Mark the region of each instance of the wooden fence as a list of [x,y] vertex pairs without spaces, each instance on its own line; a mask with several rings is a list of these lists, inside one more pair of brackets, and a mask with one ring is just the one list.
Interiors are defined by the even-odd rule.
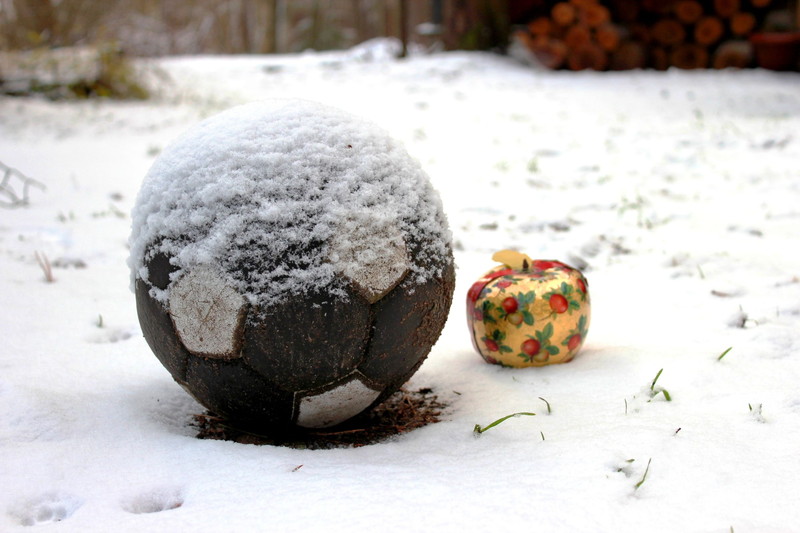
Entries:
[[318,50],[344,48],[378,36],[397,37],[427,45],[437,43],[446,48],[486,48],[500,44],[508,37],[507,0],[126,0],[0,0],[0,49],[22,50],[44,46],[49,47],[84,45],[115,42],[128,54],[142,56],[209,53],[293,53],[308,49]]

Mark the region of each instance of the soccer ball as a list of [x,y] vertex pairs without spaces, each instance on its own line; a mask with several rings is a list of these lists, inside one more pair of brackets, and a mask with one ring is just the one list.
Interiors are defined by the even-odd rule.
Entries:
[[298,100],[278,100],[239,106],[203,121],[179,138],[160,155],[146,176],[134,209],[129,263],[140,323],[147,343],[175,380],[206,408],[241,429],[262,431],[278,428],[325,428],[335,426],[385,400],[416,372],[438,338],[449,313],[455,281],[450,233],[439,198],[422,169],[398,144],[376,126],[330,107]]

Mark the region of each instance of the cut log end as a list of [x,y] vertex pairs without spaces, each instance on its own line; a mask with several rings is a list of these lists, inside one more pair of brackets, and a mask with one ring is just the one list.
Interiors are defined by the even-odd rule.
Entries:
[[602,71],[608,67],[608,56],[604,50],[594,43],[589,43],[579,48],[571,50],[567,58],[567,62],[569,69],[577,71],[591,69],[591,70]]
[[575,50],[584,47],[592,42],[592,34],[590,29],[583,25],[576,24],[570,27],[567,31],[564,37],[564,42],[570,50]]
[[618,48],[611,55],[609,66],[610,70],[623,70],[642,69],[646,67],[647,63],[647,55],[645,47],[641,43],[633,41],[627,41],[620,44]]
[[547,17],[539,17],[528,23],[527,28],[529,33],[534,36],[550,36],[554,34],[554,26],[552,20]]
[[725,18],[729,18],[740,10],[740,0],[714,0],[714,9],[716,13],[719,17]]
[[559,2],[554,5],[551,10],[551,16],[553,21],[556,25],[564,27],[568,26],[574,22],[576,18],[576,9],[572,4],[565,2]]
[[623,39],[624,31],[621,27],[610,23],[606,23],[595,29],[595,39],[600,46],[605,50],[610,52],[615,50],[619,47],[620,43]]
[[656,42],[665,46],[674,46],[684,42],[686,38],[686,32],[683,25],[677,19],[668,18],[660,20],[654,24],[651,30],[652,37]]
[[756,25],[756,18],[753,14],[745,12],[741,12],[733,15],[730,20],[730,29],[733,34],[739,36],[745,36],[751,33],[754,29]]
[[709,61],[709,53],[706,47],[696,44],[684,44],[675,48],[672,52],[669,57],[671,65],[681,69],[696,69],[707,68]]
[[660,71],[663,71],[668,69],[670,65],[670,61],[669,54],[665,48],[661,47],[653,47],[650,52],[652,64],[653,68]]
[[603,24],[610,22],[611,16],[609,9],[602,5],[594,4],[586,7],[580,11],[580,18],[588,27],[595,28]]
[[703,15],[703,7],[697,0],[680,0],[675,5],[674,12],[677,19],[684,24],[693,24],[699,20]]
[[723,23],[719,18],[708,16],[700,19],[695,26],[694,31],[694,38],[697,44],[707,46],[714,44],[723,36],[725,29]]

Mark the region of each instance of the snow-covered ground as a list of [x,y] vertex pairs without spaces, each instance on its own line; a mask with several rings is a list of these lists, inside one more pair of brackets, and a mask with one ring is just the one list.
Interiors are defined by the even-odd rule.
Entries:
[[[800,532],[800,252],[800,75],[760,71],[583,73],[540,72],[502,57],[477,53],[422,54],[400,62],[375,43],[349,51],[292,56],[172,58],[150,64],[160,94],[149,102],[50,102],[33,99],[0,99],[0,161],[45,184],[46,190],[30,189],[30,206],[0,211],[0,531],[46,524],[51,531],[601,531]],[[360,448],[313,451],[195,439],[191,420],[202,409],[172,379],[151,353],[140,333],[126,263],[131,210],[142,178],[162,147],[198,120],[239,103],[275,96],[309,98],[370,118],[399,139],[422,164],[441,195],[456,243],[457,285],[451,316],[439,341],[409,387],[429,387],[450,404],[443,421],[383,443]],[[464,298],[471,283],[492,266],[491,253],[512,246],[541,259],[559,259],[584,269],[594,302],[591,327],[583,352],[570,364],[520,370],[488,365],[473,351],[465,324]],[[476,437],[472,428],[522,410],[538,416],[513,418]],[[50,261],[55,282],[46,283],[36,253]]]

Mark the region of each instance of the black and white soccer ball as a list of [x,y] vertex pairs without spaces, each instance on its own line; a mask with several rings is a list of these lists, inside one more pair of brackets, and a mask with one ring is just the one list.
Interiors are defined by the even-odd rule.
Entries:
[[376,126],[330,107],[300,100],[279,100],[242,105],[205,120],[180,137],[159,156],[145,178],[134,209],[129,263],[140,323],[148,345],[177,382],[209,410],[242,429],[257,430],[279,427],[326,428],[339,424],[383,401],[413,375],[430,352],[448,317],[455,280],[451,238],[440,200],[423,170],[402,147]]

